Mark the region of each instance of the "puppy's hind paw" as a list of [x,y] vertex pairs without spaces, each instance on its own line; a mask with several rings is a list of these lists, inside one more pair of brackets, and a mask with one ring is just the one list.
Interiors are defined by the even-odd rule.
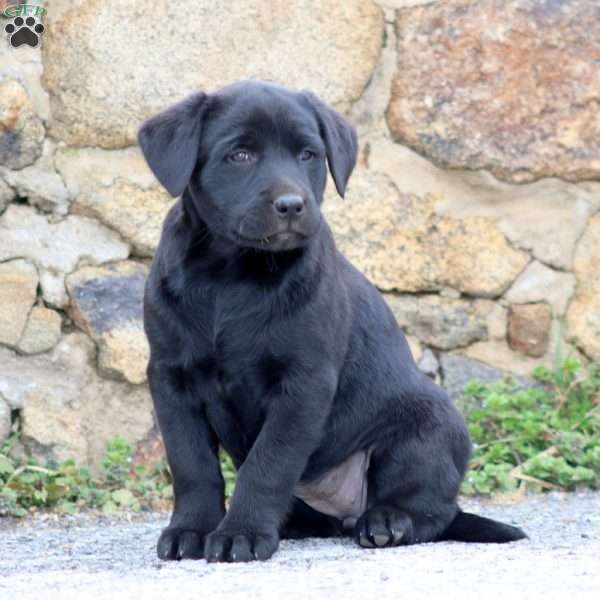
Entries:
[[392,507],[382,506],[375,506],[364,513],[357,522],[354,531],[354,536],[356,541],[360,546],[365,548],[388,547],[411,543],[413,526],[410,517],[404,512]]

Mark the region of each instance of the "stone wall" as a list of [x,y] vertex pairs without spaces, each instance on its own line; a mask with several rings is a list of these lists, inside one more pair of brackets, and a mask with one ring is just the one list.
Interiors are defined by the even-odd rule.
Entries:
[[39,456],[60,458],[72,455],[96,465],[106,441],[118,433],[134,443],[153,428],[151,403],[144,375],[148,352],[141,324],[141,292],[164,214],[172,202],[150,174],[134,144],[136,130],[143,119],[196,89],[210,90],[238,78],[257,77],[311,89],[345,113],[360,131],[360,159],[344,202],[328,191],[326,211],[342,250],[384,292],[424,370],[441,380],[454,395],[471,376],[491,380],[508,371],[525,379],[535,365],[551,365],[558,354],[600,360],[600,13],[590,0],[371,1],[249,0],[237,3],[202,1],[186,4],[144,0],[56,0],[48,4],[41,49],[0,43],[0,439],[20,427],[30,450]]

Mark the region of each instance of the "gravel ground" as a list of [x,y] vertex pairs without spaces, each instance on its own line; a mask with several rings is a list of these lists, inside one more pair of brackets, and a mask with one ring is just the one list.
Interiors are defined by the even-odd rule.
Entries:
[[204,561],[160,562],[155,555],[155,543],[160,530],[166,524],[167,514],[154,514],[124,518],[110,518],[87,515],[72,517],[40,516],[24,521],[0,520],[0,599],[23,600],[44,598],[110,600],[125,598],[175,598],[179,600],[209,598],[264,600],[327,599],[336,600],[409,598],[413,600],[496,598],[536,600],[600,598],[600,493],[586,493],[566,495],[554,493],[530,498],[517,504],[482,504],[471,501],[463,503],[465,508],[524,527],[531,539],[507,545],[468,544],[449,542],[393,549],[367,550],[359,548],[350,540],[310,540],[282,543],[274,558],[265,563],[207,565]]

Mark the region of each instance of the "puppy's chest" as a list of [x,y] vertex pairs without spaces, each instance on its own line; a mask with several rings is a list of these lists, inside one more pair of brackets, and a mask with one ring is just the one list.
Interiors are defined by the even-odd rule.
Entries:
[[224,302],[205,312],[205,320],[199,330],[189,336],[189,350],[194,353],[194,380],[198,383],[208,419],[219,440],[235,460],[243,461],[264,422],[264,417],[270,398],[286,371],[286,364],[273,353],[272,342],[268,325],[262,315],[244,308],[236,310]]

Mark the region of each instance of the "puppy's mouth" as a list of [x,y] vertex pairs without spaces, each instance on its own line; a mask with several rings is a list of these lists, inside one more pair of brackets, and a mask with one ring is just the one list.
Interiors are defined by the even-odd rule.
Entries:
[[301,244],[306,240],[307,236],[303,233],[292,230],[284,230],[286,231],[276,232],[267,236],[261,237],[249,237],[237,232],[236,233],[237,238],[245,245],[249,245],[258,248],[268,248],[274,246],[295,246]]

